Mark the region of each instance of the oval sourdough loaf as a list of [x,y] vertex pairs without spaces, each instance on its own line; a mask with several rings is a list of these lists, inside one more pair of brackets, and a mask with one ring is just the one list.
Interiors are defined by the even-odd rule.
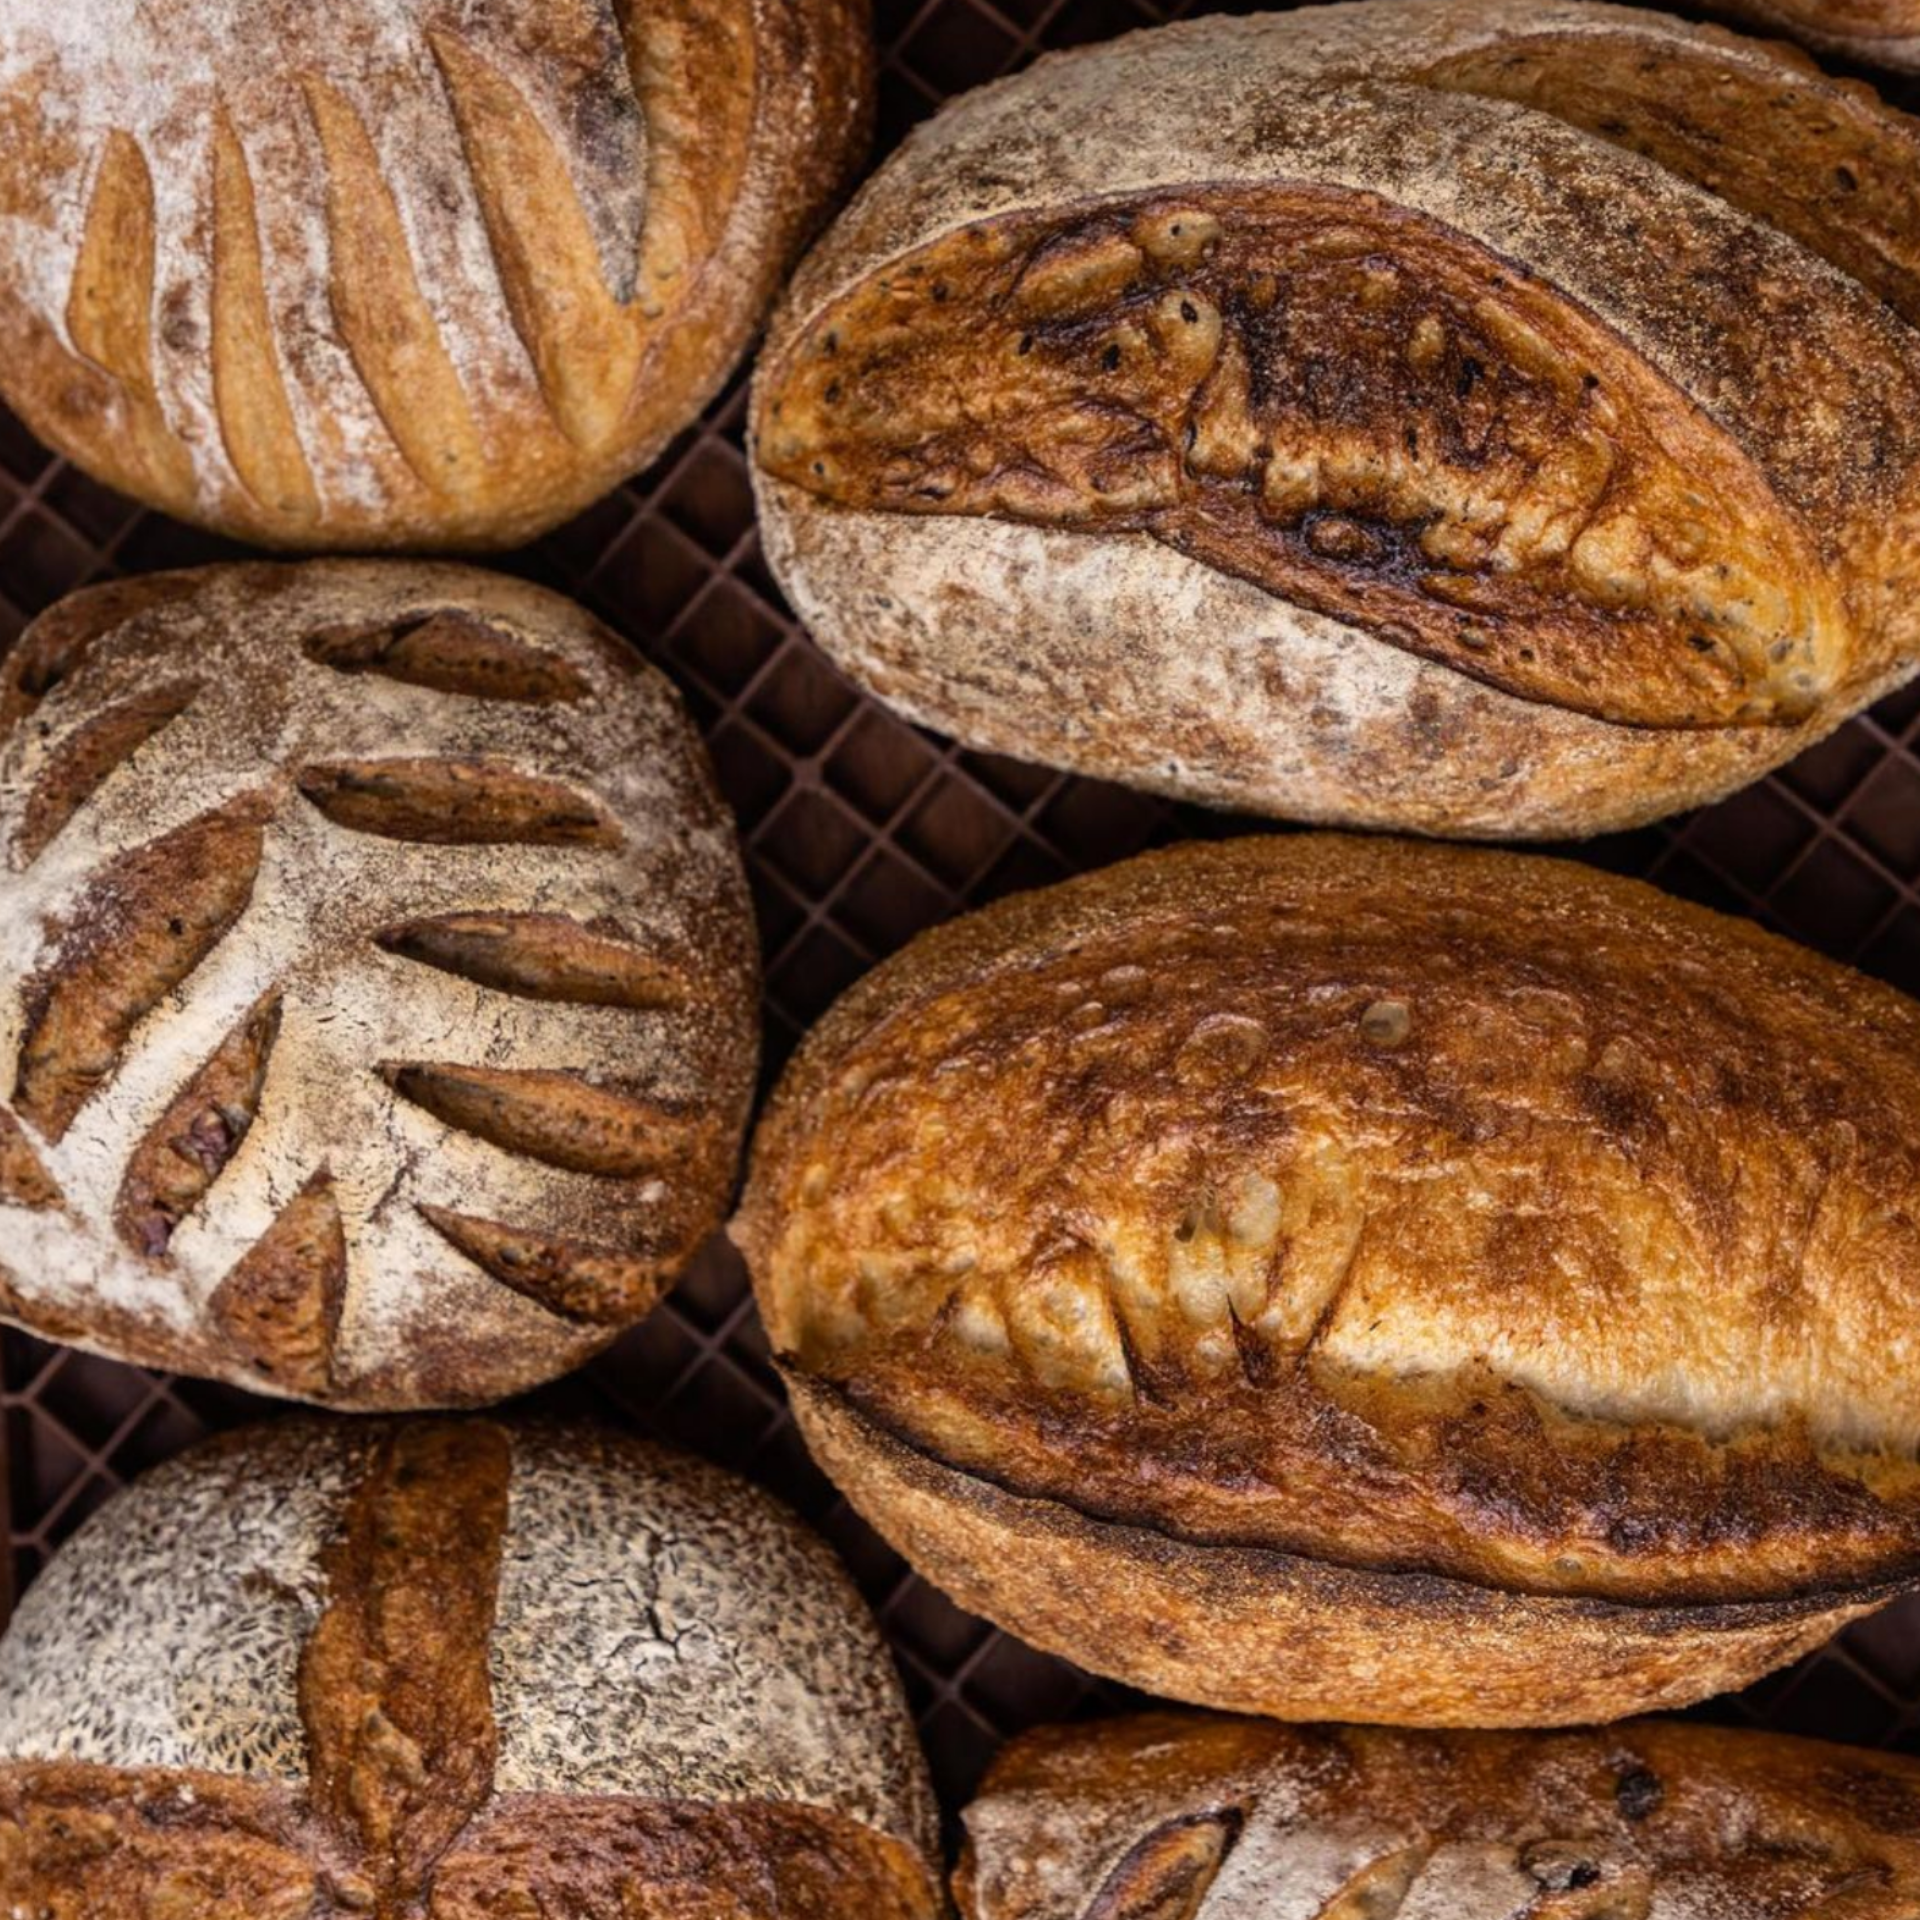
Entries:
[[740,855],[697,739],[669,685],[570,602],[515,581],[455,567],[322,561],[157,575],[78,593],[30,626],[0,675],[0,1314],[47,1337],[288,1395],[360,1408],[488,1402],[576,1366],[644,1312],[722,1215],[756,1073],[757,966]]
[[704,1464],[605,1432],[445,1421],[283,1423],[216,1441],[155,1472],[93,1518],[30,1591],[0,1652],[0,1896],[8,1913],[81,1920],[773,1920],[935,1920],[931,1796],[885,1645],[828,1551],[764,1494]]
[[1016,1742],[996,1762],[966,1818],[968,1841],[957,1880],[965,1920],[1655,1920],[1887,1920],[1920,1910],[1920,1767],[1913,1760],[1794,1739],[1654,1720],[1600,1732],[1530,1735],[1304,1729],[1178,1713],[1152,1713],[1086,1727],[1048,1730]]
[[1775,29],[1824,52],[1885,68],[1920,73],[1920,0],[1706,0],[1710,10],[1759,28]]
[[1056,57],[948,107],[879,173],[801,269],[774,327],[755,386],[756,471],[769,554],[797,609],[832,656],[886,699],[971,744],[1242,809],[1462,835],[1569,835],[1640,821],[1729,790],[1785,759],[1912,669],[1920,625],[1920,126],[1789,52],[1636,10],[1524,0],[1370,0],[1167,28]]
[[1576,1723],[1699,1698],[1784,1662],[1920,1571],[1920,1007],[1756,930],[1567,862],[1315,836],[1184,847],[1003,903],[926,935],[851,991],[804,1044],[762,1122],[736,1232],[815,1455],[861,1510],[924,1573],[963,1604],[1047,1649],[1162,1695],[1287,1717],[1491,1726]]
[[695,415],[741,354],[790,263],[864,152],[872,88],[866,0],[327,0],[12,0],[0,13],[0,390],[39,435],[96,476],[166,511],[274,546],[506,546],[558,522],[649,462]]

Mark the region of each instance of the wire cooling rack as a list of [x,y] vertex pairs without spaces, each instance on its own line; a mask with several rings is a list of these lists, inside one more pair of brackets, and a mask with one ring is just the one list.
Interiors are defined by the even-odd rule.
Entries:
[[[686,693],[742,830],[764,945],[768,1075],[841,990],[923,928],[994,897],[1183,837],[1242,830],[1250,824],[960,749],[897,720],[848,684],[806,640],[781,599],[758,548],[742,442],[744,383],[739,380],[654,468],[535,546],[493,562],[576,596],[662,667]],[[716,1241],[661,1309],[579,1376],[537,1397],[542,1404],[603,1414],[741,1470],[787,1499],[833,1540],[879,1615],[895,1650],[948,1814],[964,1803],[990,1754],[1013,1731],[1120,1700],[1120,1692],[957,1611],[866,1530],[810,1462],[789,1420],[737,1257]],[[1578,848],[1580,856],[1763,923],[1920,995],[1920,682],[1755,787],[1710,811]],[[69,1353],[8,1330],[0,1336],[0,1426],[10,1553],[0,1568],[0,1619],[72,1530],[128,1479],[212,1431],[282,1410],[239,1392]],[[0,652],[38,611],[75,587],[106,577],[232,557],[241,550],[133,507],[49,455],[0,411]],[[878,140],[883,153],[945,97],[1022,64],[1043,47],[1077,45],[1200,9],[1150,0],[876,0],[884,65]],[[1711,1717],[1920,1752],[1920,1598],[1866,1621],[1793,1669],[1701,1710]]]

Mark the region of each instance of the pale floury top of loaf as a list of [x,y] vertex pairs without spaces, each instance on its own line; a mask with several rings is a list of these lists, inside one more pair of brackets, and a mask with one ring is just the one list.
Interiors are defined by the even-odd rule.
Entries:
[[0,337],[9,340],[8,396],[39,432],[118,484],[189,516],[293,545],[502,543],[558,519],[652,457],[723,376],[863,136],[868,58],[859,10],[838,0],[671,0],[639,9],[593,0],[476,5],[467,0],[344,0],[324,6],[185,0],[26,0],[0,17],[0,120],[11,148],[0,175]]
[[57,1338],[339,1405],[420,1405],[493,1399],[574,1365],[645,1308],[712,1223],[729,1181],[755,1062],[752,934],[737,850],[693,732],[667,684],[567,602],[524,584],[460,569],[323,562],[155,577],[67,603],[29,633],[16,657],[0,757],[0,865],[9,908],[0,927],[0,1275],[8,1314]]
[[[929,1853],[932,1800],[886,1647],[828,1550],[763,1493],[703,1463],[595,1429],[512,1429],[505,1528],[497,1544],[496,1613],[484,1658],[498,1743],[490,1791],[719,1804],[764,1801],[824,1808]],[[329,1607],[347,1603],[326,1558],[393,1425],[296,1422],[220,1441],[156,1470],[94,1517],[34,1585],[0,1647],[0,1764],[67,1762],[102,1768],[222,1775],[302,1789],[312,1753],[299,1690],[302,1659]],[[453,1479],[435,1496],[459,1505],[472,1495]]]
[[[1797,752],[1911,669],[1920,510],[1920,249],[1904,184],[1920,167],[1913,124],[1787,51],[1635,9],[1375,0],[1171,26],[1059,55],[953,103],[909,138],[804,263],[770,335],[756,389],[757,483],[769,556],[813,633],[857,677],[912,717],[989,748],[1238,808],[1333,822],[1495,836],[1575,834],[1646,819],[1730,790]],[[1178,503],[1194,517],[1169,534],[1157,518],[1193,445],[1148,409],[1136,454],[1113,432],[1113,467],[1076,494],[1073,432],[1047,442],[1045,406],[1000,421],[990,401],[1060,342],[1064,366],[1083,368],[1084,431],[1094,439],[1175,361],[1182,328],[1152,300],[1203,280],[1210,233],[1229,251],[1282,203],[1294,235],[1269,263],[1281,281],[1342,244],[1376,275],[1343,320],[1270,314],[1274,383],[1327,395],[1307,437],[1340,473],[1339,428],[1360,430],[1380,472],[1438,493],[1412,520],[1327,498],[1285,531],[1300,567],[1353,565],[1357,594],[1400,592],[1399,563],[1419,574],[1424,613],[1462,629],[1458,647],[1395,627],[1410,601],[1322,604],[1207,553],[1244,487]],[[1598,634],[1558,681],[1526,653],[1528,616],[1514,610],[1490,654],[1472,611],[1520,576],[1503,553],[1455,578],[1417,542],[1369,575],[1353,553],[1457,513],[1462,545],[1501,525],[1550,572],[1579,534],[1605,522],[1628,553],[1636,534],[1605,484],[1554,466],[1573,449],[1623,451],[1643,429],[1674,450],[1672,507],[1693,477],[1710,492],[1666,531],[1732,547],[1670,563],[1674,620],[1694,596],[1701,625],[1671,629],[1653,675]],[[1007,339],[922,367],[907,352],[929,280],[998,258],[999,235],[1015,267],[1059,258],[1058,289],[1031,297],[1040,355],[1016,358],[1011,311],[955,333]],[[1471,457],[1452,470],[1433,450],[1492,374],[1565,401],[1517,496],[1475,493]],[[1460,310],[1487,335],[1458,366],[1444,351],[1454,319],[1408,325],[1404,353],[1434,368],[1418,414],[1386,411],[1358,349],[1370,297],[1439,309],[1446,261],[1492,277]],[[1597,584],[1550,598],[1605,623],[1647,584],[1596,540],[1579,563]],[[1096,236],[1117,247],[1136,204],[1141,270],[1101,305]],[[1746,127],[1779,126],[1774,156],[1722,147],[1728,98]],[[1721,683],[1721,639],[1751,615],[1765,640]],[[1251,340],[1258,276],[1211,301]],[[950,468],[922,473],[899,419],[911,407]],[[1644,92],[1636,128],[1616,124],[1607,87]],[[1073,306],[1065,258],[1087,248],[1085,311]],[[909,369],[875,398],[872,353]],[[1701,103],[1705,129],[1679,125],[1674,96]],[[1750,564],[1767,583],[1750,595],[1725,589]],[[841,455],[881,447],[851,485]],[[1774,549],[1735,552],[1765,522]],[[1289,484],[1313,490],[1312,446]],[[1644,122],[1672,134],[1652,153]]]

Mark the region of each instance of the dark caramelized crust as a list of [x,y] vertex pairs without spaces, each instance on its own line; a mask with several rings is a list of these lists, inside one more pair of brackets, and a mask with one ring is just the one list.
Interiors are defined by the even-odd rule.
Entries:
[[352,1835],[389,1901],[402,1910],[418,1898],[439,1859],[491,1797],[497,1740],[488,1673],[511,1462],[507,1435],[488,1423],[401,1426],[386,1441],[326,1561],[331,1602],[302,1653],[299,1680],[300,1712],[308,1731],[312,1803],[318,1815]]
[[366,1888],[334,1879],[319,1852],[312,1824],[291,1791],[225,1776],[164,1771],[127,1772],[74,1763],[0,1765],[0,1892],[10,1911],[40,1920],[344,1920]]
[[761,456],[770,471],[841,506],[912,513],[989,514],[1096,531],[1147,531],[1212,565],[1523,697],[1618,721],[1693,726],[1799,719],[1831,685],[1844,636],[1804,541],[1745,458],[1615,336],[1493,255],[1371,195],[1269,187],[1165,196],[966,229],[903,259],[821,312],[763,383]]
[[931,1913],[924,1871],[905,1846],[848,1820],[814,1809],[746,1802],[722,1807],[505,1795],[439,1868],[427,1920],[518,1920],[540,1910],[566,1915],[568,1920],[855,1920],[927,1920]]
[[[1652,1913],[1738,1915],[1740,1920],[1890,1920],[1920,1901],[1920,1767],[1905,1759],[1801,1740],[1649,1720],[1602,1732],[1528,1736],[1295,1728],[1169,1712],[1030,1734],[1001,1753],[968,1815],[969,1839],[955,1881],[965,1920],[1391,1920],[1402,1912],[1467,1920],[1648,1920]],[[1207,1833],[1225,1836],[1205,1886],[1181,1889],[1168,1877],[1168,1859]]]
[[1180,848],[999,906],[920,941],[849,995],[803,1048],[764,1121],[737,1229],[774,1343],[802,1377],[910,1451],[1001,1489],[1197,1547],[1255,1547],[1357,1569],[1425,1572],[1506,1592],[1683,1605],[1831,1594],[1920,1572],[1920,1405],[1901,1355],[1920,1283],[1920,1015],[1898,996],[1745,927],[1573,865],[1391,843],[1299,838]]

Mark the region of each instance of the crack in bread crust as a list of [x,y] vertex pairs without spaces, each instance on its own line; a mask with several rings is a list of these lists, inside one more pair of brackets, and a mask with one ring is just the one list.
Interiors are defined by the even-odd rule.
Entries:
[[1272,1548],[1354,1567],[1422,1569],[1515,1592],[1694,1602],[1771,1598],[1906,1577],[1920,1569],[1920,1407],[1902,1361],[1920,1265],[1913,1183],[1920,1158],[1920,1014],[1894,994],[1741,926],[1579,867],[1393,843],[1292,839],[1176,849],[993,909],[920,942],[858,987],[803,1048],[763,1122],[737,1232],[778,1353],[905,1444],[1012,1491],[1202,1544]]
[[1115,533],[1143,530],[1225,571],[1517,695],[1622,722],[1672,726],[1794,722],[1827,691],[1844,637],[1803,539],[1735,448],[1600,326],[1472,244],[1367,195],[1273,188],[1188,193],[965,229],[893,263],[817,316],[765,382],[759,447],[770,472],[852,510],[991,515]]

